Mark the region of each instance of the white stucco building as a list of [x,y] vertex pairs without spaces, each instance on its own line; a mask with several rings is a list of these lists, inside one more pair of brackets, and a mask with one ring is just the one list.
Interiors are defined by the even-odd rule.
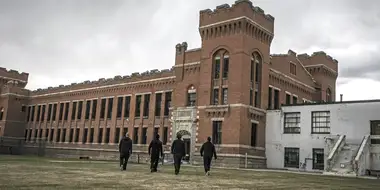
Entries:
[[312,171],[321,171],[332,174],[365,175],[366,170],[380,170],[380,100],[372,100],[370,101],[361,101],[339,102],[324,104],[311,104],[283,106],[280,110],[271,110],[267,112],[266,131],[266,147],[267,167],[277,169],[288,169]]

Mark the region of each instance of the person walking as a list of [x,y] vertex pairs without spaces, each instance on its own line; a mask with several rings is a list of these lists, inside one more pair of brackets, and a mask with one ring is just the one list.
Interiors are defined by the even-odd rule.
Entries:
[[151,167],[150,165],[151,172],[157,172],[157,168],[159,160],[160,154],[162,158],[163,156],[163,147],[162,142],[158,139],[160,138],[159,134],[156,134],[155,139],[152,140],[149,146],[148,151],[149,156],[150,154],[151,160]]
[[173,155],[175,171],[175,175],[178,175],[179,173],[182,160],[182,159],[185,155],[185,144],[181,138],[183,137],[179,134],[177,134],[177,139],[173,141],[171,148],[171,152]]
[[202,145],[200,150],[200,154],[203,158],[204,165],[204,169],[206,176],[209,176],[210,174],[210,168],[213,155],[216,160],[217,158],[215,147],[213,143],[211,141],[211,137],[208,137],[206,142]]
[[125,170],[126,170],[127,165],[130,155],[131,157],[132,151],[132,141],[129,137],[129,135],[127,132],[120,141],[119,144],[120,162],[120,170],[124,171]]

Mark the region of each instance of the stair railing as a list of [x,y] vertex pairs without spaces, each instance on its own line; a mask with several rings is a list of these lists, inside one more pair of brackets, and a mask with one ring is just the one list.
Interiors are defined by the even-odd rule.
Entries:
[[334,146],[331,150],[327,158],[327,162],[326,171],[330,171],[332,168],[336,160],[338,154],[342,148],[345,144],[345,141],[346,135],[340,135],[338,139]]
[[366,163],[367,163],[365,154],[366,155],[367,153],[368,155],[370,143],[370,135],[367,135],[363,137],[363,138],[359,148],[353,161],[353,166],[356,176],[362,175],[364,172],[366,168]]

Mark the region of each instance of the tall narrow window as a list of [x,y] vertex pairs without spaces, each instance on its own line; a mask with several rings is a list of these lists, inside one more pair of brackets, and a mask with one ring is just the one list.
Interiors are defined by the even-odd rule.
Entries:
[[140,118],[141,112],[141,103],[142,95],[136,95],[135,111],[135,118]]
[[124,117],[125,119],[130,117],[130,108],[131,96],[127,96],[125,97],[124,108]]
[[89,139],[89,143],[93,143],[94,141],[94,132],[95,134],[94,128],[90,128],[90,134]]
[[0,111],[0,120],[3,120],[4,114],[4,108],[1,108]]
[[37,122],[41,120],[40,119],[41,113],[40,115],[41,111],[41,105],[38,105],[37,108],[37,116],[36,120]]
[[274,109],[279,109],[280,104],[279,95],[279,90],[278,89],[274,89]]
[[60,142],[66,142],[66,133],[67,129],[65,127],[62,131],[62,137]]
[[105,141],[105,142],[107,145],[110,141],[110,128],[106,128]]
[[253,90],[251,87],[249,94],[249,105],[253,106],[253,97],[254,99],[253,94]]
[[255,69],[254,71],[255,65],[254,59],[252,56],[250,66],[250,80],[253,81],[254,81],[255,77],[254,79],[255,75]]
[[197,97],[196,90],[194,86],[192,86],[188,89],[187,94],[187,106],[196,106],[196,101]]
[[92,114],[91,117],[93,121],[96,117],[97,105],[97,100],[96,99],[92,101]]
[[65,103],[60,103],[59,114],[59,119],[60,121],[63,120],[64,105],[64,104]]
[[213,124],[212,135],[212,142],[215,144],[222,144],[222,121],[213,121],[212,124]]
[[26,121],[29,122],[30,120],[31,110],[31,106],[28,106],[28,111]]
[[328,88],[327,87],[326,94],[326,100],[327,102],[331,102],[332,101],[331,90]]
[[117,100],[117,112],[116,116],[118,119],[122,117],[122,113],[123,101],[124,97],[118,97]]
[[212,101],[212,105],[218,105],[219,103],[219,89],[218,88],[214,88],[213,91]]
[[155,96],[155,116],[161,116],[161,107],[162,97],[162,93],[156,93]]
[[55,142],[60,142],[61,132],[61,128],[58,128],[56,136],[56,138]]
[[100,119],[104,119],[105,117],[105,112],[106,114],[105,110],[106,104],[106,99],[104,98],[102,99],[101,100],[101,106],[100,115]]
[[221,76],[225,79],[229,78],[228,77],[229,69],[229,56],[227,55],[225,55],[223,61],[223,76]]
[[258,82],[260,81],[261,73],[261,67],[262,61],[261,57],[257,54],[255,56],[255,81]]
[[149,112],[150,108],[149,110],[150,104],[150,94],[145,94],[144,97],[143,113],[143,117],[149,117]]
[[76,116],[76,114],[77,102],[73,102],[72,107],[71,120],[75,120]]
[[75,143],[79,142],[79,138],[80,130],[81,129],[77,128],[75,130],[75,137],[74,142],[77,142]]
[[224,105],[228,104],[228,88],[223,88],[222,91],[222,99],[223,97],[222,101],[223,106]]
[[292,101],[293,104],[297,104],[298,99],[297,96],[293,96],[293,103]]
[[312,167],[313,169],[324,170],[324,149],[322,148],[314,148],[312,149],[313,155],[312,157],[313,161],[313,165]]
[[98,139],[97,143],[100,143],[98,144],[102,143],[103,138],[102,140],[103,136],[103,128],[99,128],[98,133],[98,137],[97,141]]
[[44,105],[46,104],[42,105],[42,110],[41,117],[41,121],[44,121],[45,119],[46,105]]
[[65,105],[64,119],[64,120],[68,120],[69,108],[70,103],[68,102],[66,102]]
[[88,132],[88,128],[85,128],[82,136],[82,144],[85,144],[87,141]]
[[51,119],[51,118],[52,112],[51,114],[52,110],[53,104],[48,104],[48,110],[47,121],[50,121]]
[[147,144],[147,129],[149,128],[145,127],[143,128],[142,129],[142,143],[140,144]]
[[108,98],[108,102],[107,113],[107,119],[111,119],[112,118],[113,104],[113,98]]
[[251,145],[252,147],[256,147],[257,143],[256,144],[257,140],[257,124],[255,123],[251,123]]
[[290,63],[290,72],[292,75],[296,75],[296,65],[294,63]]
[[120,132],[121,132],[119,127],[117,127],[115,132],[114,139],[115,137],[114,142],[115,143],[119,143],[120,137]]
[[58,104],[56,103],[54,104],[53,105],[52,119],[52,121],[56,121],[56,117],[57,109]]
[[73,142],[74,138],[73,140],[74,130],[73,128],[70,128],[69,133],[69,137],[68,142]]
[[172,93],[173,92],[166,92],[165,95],[165,105],[164,112],[164,116],[168,116],[169,114],[169,108],[171,107]]
[[134,133],[133,136],[133,144],[138,144],[139,140],[138,138],[139,132],[139,128],[135,127],[133,133]]
[[290,105],[291,103],[291,95],[287,93],[286,94],[286,105]]
[[255,107],[259,107],[260,105],[259,106],[259,101],[260,99],[259,94],[257,90],[255,90],[255,92],[254,99],[255,97],[254,101],[254,105]]
[[78,104],[78,108],[77,119],[80,120],[82,119],[82,115],[83,101],[79,101]]
[[268,109],[272,109],[272,89],[273,88],[269,87],[268,92]]
[[163,130],[163,137],[162,142],[163,140],[163,145],[166,145],[168,140],[168,127],[164,127]]
[[31,111],[32,109],[31,114],[31,121],[34,121],[35,110],[35,106],[33,104]]
[[53,142],[54,136],[54,130],[53,127],[50,131],[49,140],[49,142]]
[[213,78],[215,79],[219,79],[220,77],[220,57],[215,57],[213,69]]
[[85,118],[85,120],[88,120],[90,117],[91,101],[92,100],[87,100],[86,103]]

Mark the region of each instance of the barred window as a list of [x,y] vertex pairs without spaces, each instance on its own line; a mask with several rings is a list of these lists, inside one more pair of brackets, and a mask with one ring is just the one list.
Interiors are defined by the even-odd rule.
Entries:
[[312,112],[312,133],[315,134],[330,134],[330,111],[314,111],[316,112]]
[[294,112],[290,113],[285,113],[284,116],[284,133],[297,134],[301,133],[300,132],[300,112]]
[[285,147],[284,154],[284,167],[291,168],[299,168],[299,148],[287,147]]

